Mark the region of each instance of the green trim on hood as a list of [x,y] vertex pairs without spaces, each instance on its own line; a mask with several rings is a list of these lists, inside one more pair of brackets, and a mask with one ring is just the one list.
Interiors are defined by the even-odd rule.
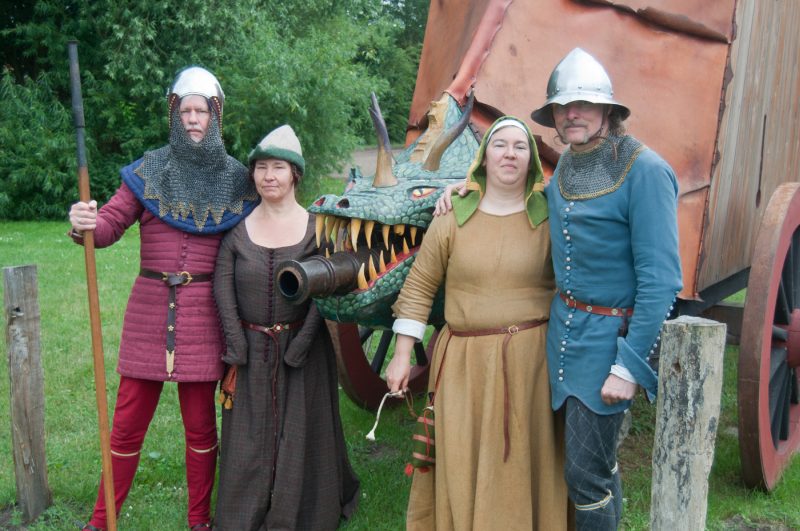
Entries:
[[462,197],[455,195],[452,199],[454,213],[459,226],[463,225],[476,211],[485,191],[486,183],[486,177],[485,168],[482,163],[484,159],[487,142],[496,125],[501,121],[510,119],[519,122],[527,133],[531,149],[531,158],[526,182],[525,203],[528,218],[532,227],[536,227],[548,218],[547,202],[544,193],[544,177],[535,140],[529,128],[523,121],[511,116],[502,116],[494,122],[482,139],[478,152],[469,169],[466,180],[469,191],[466,196]]

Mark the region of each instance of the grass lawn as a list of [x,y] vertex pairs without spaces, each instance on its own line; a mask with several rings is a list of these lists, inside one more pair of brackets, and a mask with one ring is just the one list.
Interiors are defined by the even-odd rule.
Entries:
[[[67,222],[16,223],[0,222],[0,267],[34,264],[38,267],[42,354],[45,376],[48,477],[53,494],[54,505],[27,529],[75,529],[75,522],[86,520],[92,511],[99,475],[99,455],[83,255],[83,250],[66,238]],[[403,475],[413,422],[403,407],[383,412],[375,443],[365,440],[375,416],[355,406],[341,393],[341,412],[351,459],[362,481],[362,502],[353,520],[341,526],[349,530],[402,530],[410,480]],[[800,529],[800,459],[796,459],[772,494],[745,490],[739,477],[738,442],[736,432],[736,348],[726,351],[723,408],[714,466],[710,477],[708,529]],[[139,472],[119,520],[119,529],[185,529],[186,490],[183,472],[183,441],[175,386],[167,385],[144,446]],[[127,296],[138,269],[138,230],[134,227],[116,246],[97,252],[97,259],[109,403],[113,407],[118,379],[115,370],[121,322]],[[625,484],[626,514],[624,524],[626,529],[646,529],[649,521],[650,491],[650,464],[655,408],[638,401],[633,409],[633,427],[619,455]],[[0,529],[19,529],[19,514],[14,512],[15,489],[9,420],[0,422],[0,480]],[[0,364],[0,419],[6,419],[9,408],[9,384],[6,362]]]

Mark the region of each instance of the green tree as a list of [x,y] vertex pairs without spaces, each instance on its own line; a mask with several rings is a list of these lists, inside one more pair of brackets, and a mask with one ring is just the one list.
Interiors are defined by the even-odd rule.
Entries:
[[[123,2],[111,0],[42,0],[4,2],[16,10],[0,19],[4,48],[3,96],[10,104],[3,111],[3,152],[13,145],[14,156],[0,156],[0,218],[16,219],[34,216],[63,217],[71,198],[75,172],[74,143],[71,139],[66,41],[77,38],[79,47],[93,195],[103,202],[119,184],[118,168],[165,143],[167,136],[166,89],[179,69],[196,63],[216,73],[227,95],[224,113],[224,134],[229,152],[243,161],[251,147],[269,130],[285,122],[295,127],[302,142],[310,177],[328,173],[360,143],[374,139],[366,110],[371,90],[379,94],[395,141],[403,138],[416,69],[418,45],[400,44],[408,28],[398,16],[406,2],[377,0],[239,0],[221,5],[199,0]],[[53,194],[57,188],[12,186],[12,182],[35,182],[46,175],[49,183],[62,182],[63,193]],[[51,203],[50,209],[25,210],[20,204]],[[19,135],[31,137],[20,142]]]

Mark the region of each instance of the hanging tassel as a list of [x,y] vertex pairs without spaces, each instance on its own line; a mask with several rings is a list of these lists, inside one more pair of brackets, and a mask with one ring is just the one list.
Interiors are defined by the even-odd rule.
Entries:
[[376,440],[375,436],[375,432],[379,422],[382,409],[387,398],[391,397],[398,398],[403,396],[403,391],[398,391],[393,393],[388,391],[383,397],[380,403],[377,413],[375,422],[370,432],[366,435],[366,439],[372,441]]

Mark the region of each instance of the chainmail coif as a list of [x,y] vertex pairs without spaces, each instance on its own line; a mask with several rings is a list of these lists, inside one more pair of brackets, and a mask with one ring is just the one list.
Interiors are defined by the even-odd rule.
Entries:
[[146,199],[158,200],[160,218],[169,215],[176,219],[187,219],[190,214],[199,232],[203,230],[209,215],[219,225],[226,210],[236,214],[242,214],[244,200],[252,201],[259,198],[249,177],[247,168],[226,153],[222,139],[217,115],[212,110],[207,133],[200,142],[194,142],[184,128],[180,119],[179,109],[176,105],[172,112],[169,145],[145,153],[142,163],[135,171],[145,182],[144,195]]
[[561,156],[557,168],[559,189],[563,197],[569,200],[581,200],[594,198],[613,192],[621,186],[632,165],[641,152],[648,148],[631,136],[620,137],[611,135],[587,152],[577,153],[569,149]]

